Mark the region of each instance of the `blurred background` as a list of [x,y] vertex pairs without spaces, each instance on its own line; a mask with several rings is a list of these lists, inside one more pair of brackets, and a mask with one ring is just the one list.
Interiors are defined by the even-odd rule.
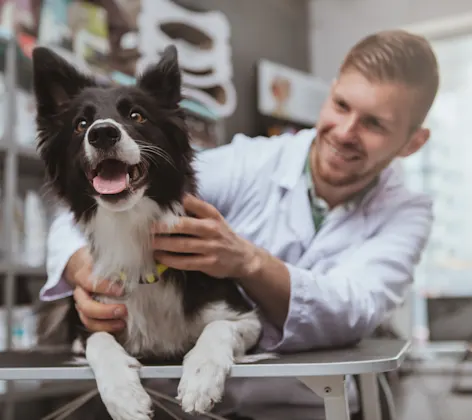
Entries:
[[[404,367],[390,376],[399,419],[425,418],[455,420],[470,420],[472,384],[467,388],[471,370],[468,359],[472,338],[472,176],[470,133],[472,86],[472,10],[470,0],[174,0],[0,0],[0,194],[1,198],[0,241],[1,306],[0,311],[0,350],[33,348],[35,344],[33,306],[45,277],[46,239],[52,211],[42,191],[43,169],[35,153],[34,101],[31,92],[31,50],[37,44],[50,46],[84,70],[92,72],[98,78],[124,84],[133,84],[135,75],[150,62],[154,62],[165,45],[174,42],[179,49],[184,85],[183,106],[186,110],[195,148],[199,150],[227,144],[238,131],[253,136],[293,132],[315,125],[319,110],[342,59],[352,45],[367,34],[383,29],[402,28],[424,35],[430,40],[439,60],[441,79],[440,90],[427,122],[433,137],[423,150],[403,162],[405,177],[412,188],[430,193],[434,197],[436,219],[430,240],[416,274],[415,284],[405,304],[386,324],[384,333],[412,340],[413,344]],[[32,413],[50,398],[80,391],[73,387],[45,388],[33,383],[17,386],[14,393],[8,384],[0,383],[0,403],[6,414],[2,418],[35,418]],[[34,401],[26,415],[24,405],[13,401]]]

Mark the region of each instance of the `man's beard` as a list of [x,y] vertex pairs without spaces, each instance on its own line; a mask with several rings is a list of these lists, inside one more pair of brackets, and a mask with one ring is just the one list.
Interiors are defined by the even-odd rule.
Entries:
[[361,169],[357,172],[347,173],[343,175],[339,175],[329,170],[325,170],[326,166],[321,163],[321,156],[316,150],[316,140],[312,152],[314,155],[314,165],[313,169],[316,174],[318,179],[327,185],[334,187],[347,187],[355,185],[366,184],[373,180],[381,171],[387,167],[396,155],[387,157],[366,170]]

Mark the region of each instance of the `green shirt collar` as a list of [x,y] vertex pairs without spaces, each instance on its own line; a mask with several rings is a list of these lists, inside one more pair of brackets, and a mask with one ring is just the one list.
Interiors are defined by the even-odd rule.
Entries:
[[[326,216],[330,210],[328,203],[323,198],[316,196],[316,189],[314,184],[312,175],[310,153],[308,153],[304,168],[304,175],[305,175],[308,188],[308,194],[316,230],[320,228]],[[373,181],[342,205],[348,210],[358,206],[367,193],[378,183],[379,177],[376,177]]]

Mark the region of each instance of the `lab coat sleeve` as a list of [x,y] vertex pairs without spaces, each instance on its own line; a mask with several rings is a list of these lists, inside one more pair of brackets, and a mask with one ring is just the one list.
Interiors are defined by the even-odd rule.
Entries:
[[403,302],[407,291],[413,280],[414,270],[428,239],[432,223],[432,207],[429,198],[417,197],[401,205],[376,234],[365,241],[363,245],[332,269],[324,273],[299,268],[287,263],[291,280],[291,294],[288,314],[282,332],[267,342],[266,349],[281,352],[290,352],[353,344],[371,334],[390,312]]
[[66,210],[59,211],[54,219],[49,231],[47,245],[47,259],[46,263],[47,277],[47,281],[40,291],[40,299],[44,301],[50,301],[66,297],[72,295],[73,290],[65,280],[63,276],[63,272],[70,257],[78,250],[86,245],[86,241],[84,236],[76,226],[74,222],[72,213]]

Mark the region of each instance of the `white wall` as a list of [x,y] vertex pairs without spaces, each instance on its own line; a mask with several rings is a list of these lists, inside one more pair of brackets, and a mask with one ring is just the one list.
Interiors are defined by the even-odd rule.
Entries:
[[471,0],[315,0],[310,0],[310,31],[311,69],[314,74],[329,81],[333,78],[341,61],[351,46],[361,38],[368,34],[379,30],[395,28],[460,14],[471,11],[472,5]]

